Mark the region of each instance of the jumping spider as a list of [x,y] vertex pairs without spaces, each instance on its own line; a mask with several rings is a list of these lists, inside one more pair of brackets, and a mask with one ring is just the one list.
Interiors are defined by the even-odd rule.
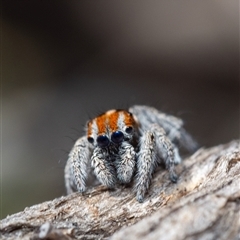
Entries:
[[111,110],[95,118],[87,123],[87,134],[77,140],[73,148],[70,153],[65,169],[65,183],[68,194],[77,191],[84,192],[86,188],[86,179],[90,173],[89,162],[90,162],[96,176],[99,181],[104,185],[110,188],[115,187],[117,183],[125,184],[130,183],[134,177],[135,185],[136,197],[139,202],[143,202],[145,194],[149,188],[153,173],[158,165],[163,162],[168,170],[172,182],[176,182],[178,178],[174,170],[175,164],[181,163],[181,158],[179,154],[178,147],[180,145],[184,146],[187,150],[192,152],[196,149],[197,145],[191,137],[184,129],[182,120],[173,116],[167,115],[151,107],[145,106],[131,106],[128,111],[124,110]]

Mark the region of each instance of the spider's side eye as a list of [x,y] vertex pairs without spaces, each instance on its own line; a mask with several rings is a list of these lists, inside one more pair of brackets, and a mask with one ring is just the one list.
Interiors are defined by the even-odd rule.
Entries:
[[109,140],[107,136],[103,135],[99,135],[97,138],[97,140],[98,146],[104,148],[102,147],[107,147],[110,141]]
[[123,133],[120,131],[115,131],[117,132],[113,132],[111,136],[111,140],[115,143],[121,143],[123,141],[124,137]]
[[131,132],[132,134],[133,128],[132,126],[129,126],[125,129],[126,133],[130,134]]
[[87,139],[89,143],[93,144],[94,143],[94,139],[92,137],[88,137]]

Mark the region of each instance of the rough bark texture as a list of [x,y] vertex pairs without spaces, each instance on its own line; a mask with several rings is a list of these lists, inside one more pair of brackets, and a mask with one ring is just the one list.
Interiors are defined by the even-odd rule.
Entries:
[[180,177],[178,183],[174,184],[169,181],[167,171],[160,168],[155,174],[150,190],[143,203],[137,203],[131,187],[121,187],[110,191],[101,186],[90,189],[83,195],[76,193],[62,197],[27,208],[23,211],[1,220],[0,224],[0,239],[108,239],[174,239],[240,239],[240,162],[239,141],[234,141],[228,144],[221,145],[208,149],[200,149],[190,157],[184,160],[182,164],[176,167]]

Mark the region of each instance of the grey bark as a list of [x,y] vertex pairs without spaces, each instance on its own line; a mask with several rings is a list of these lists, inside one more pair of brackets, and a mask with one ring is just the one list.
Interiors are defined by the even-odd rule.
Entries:
[[180,176],[177,184],[173,184],[169,179],[167,171],[161,168],[156,172],[149,191],[143,203],[138,203],[131,187],[120,186],[114,190],[109,190],[102,186],[91,188],[84,194],[76,193],[26,208],[24,211],[12,215],[0,221],[0,235],[1,239],[108,239],[116,240],[123,239],[175,239],[231,239],[235,240],[240,239],[240,162],[239,141],[233,141],[227,144],[207,149],[201,149],[177,166],[177,171]]

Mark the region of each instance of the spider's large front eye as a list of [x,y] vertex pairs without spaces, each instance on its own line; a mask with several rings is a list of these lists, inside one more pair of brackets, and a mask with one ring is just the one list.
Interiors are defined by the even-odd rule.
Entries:
[[117,132],[113,132],[111,136],[111,140],[115,143],[121,143],[123,141],[124,137],[123,133],[120,131],[115,131]]
[[101,135],[97,137],[97,140],[98,146],[104,148],[102,147],[107,147],[109,143],[109,141],[108,137],[104,135]]

